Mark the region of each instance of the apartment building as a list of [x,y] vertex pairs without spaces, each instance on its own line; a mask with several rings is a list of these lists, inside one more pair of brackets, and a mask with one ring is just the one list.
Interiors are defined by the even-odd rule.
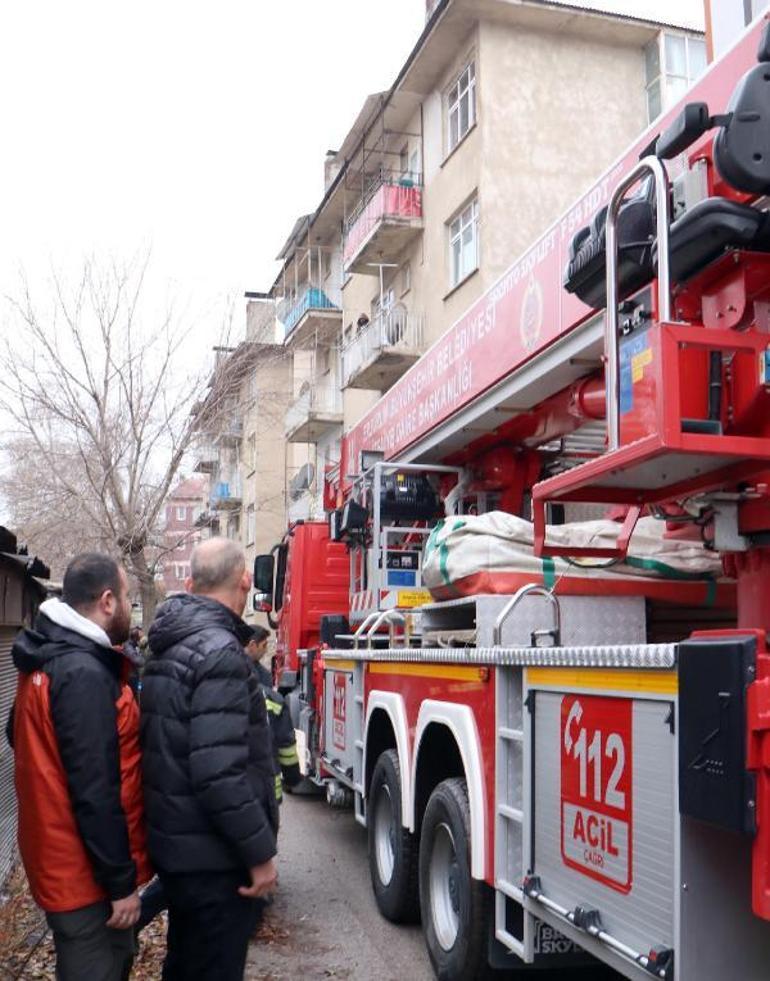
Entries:
[[[210,485],[207,507],[197,522],[210,529],[210,533],[229,537],[243,544],[249,567],[257,554],[269,551],[285,531],[287,476],[297,465],[284,437],[284,418],[292,397],[292,361],[290,352],[276,340],[275,304],[269,297],[248,292],[246,314],[246,339],[234,349],[218,351],[208,398],[197,408],[198,430],[195,470],[209,475]],[[245,619],[254,620],[254,611],[247,609]]]
[[761,13],[770,9],[770,0],[704,0],[707,37],[709,52],[712,58],[718,57],[732,45],[754,19]]
[[286,424],[287,439],[309,443],[308,459],[316,473],[335,467],[340,436],[420,357],[637,135],[695,79],[706,65],[704,37],[674,17],[669,25],[596,10],[540,0],[441,0],[427,4],[425,29],[389,91],[369,96],[340,147],[325,160],[325,193],[316,211],[298,220],[279,256],[283,267],[271,290],[293,359],[295,404]]
[[190,562],[192,550],[205,534],[199,520],[206,508],[208,496],[208,478],[202,474],[180,480],[168,496],[165,507],[163,538],[163,553],[160,560],[163,585],[165,595],[185,591],[185,582],[190,574]]

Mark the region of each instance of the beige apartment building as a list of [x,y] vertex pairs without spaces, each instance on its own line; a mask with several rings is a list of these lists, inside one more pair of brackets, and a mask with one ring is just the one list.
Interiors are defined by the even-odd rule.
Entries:
[[284,423],[288,442],[304,446],[314,483],[289,509],[289,518],[321,516],[321,475],[338,465],[340,435],[422,355],[639,133],[699,75],[706,63],[704,38],[679,21],[669,25],[542,0],[442,0],[428,4],[426,27],[390,90],[368,97],[338,151],[326,155],[324,196],[314,214],[299,218],[279,256],[283,267],[271,290],[293,359],[293,401]]
[[[284,417],[292,397],[293,374],[291,354],[284,345],[276,342],[275,304],[271,299],[255,294],[247,294],[247,324],[245,341],[232,350],[219,351],[208,398],[198,409],[199,435],[195,456],[195,471],[210,474],[208,508],[199,520],[217,534],[237,540],[244,546],[249,566],[257,554],[268,552],[284,534],[286,522],[287,475],[296,465],[287,446],[284,433]],[[247,621],[255,620],[255,615],[249,607],[244,615]]]

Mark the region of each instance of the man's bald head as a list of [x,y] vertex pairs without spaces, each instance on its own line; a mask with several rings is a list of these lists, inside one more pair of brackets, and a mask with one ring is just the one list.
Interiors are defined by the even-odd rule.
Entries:
[[206,540],[194,547],[191,558],[191,569],[190,592],[206,595],[231,591],[238,588],[246,570],[245,551],[235,542],[226,538],[217,537]]

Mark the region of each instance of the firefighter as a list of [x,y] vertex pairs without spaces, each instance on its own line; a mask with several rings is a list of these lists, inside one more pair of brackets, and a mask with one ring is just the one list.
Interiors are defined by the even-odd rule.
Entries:
[[282,802],[284,783],[288,789],[297,785],[301,778],[295,733],[288,706],[282,696],[272,686],[272,677],[261,661],[267,652],[270,633],[266,628],[258,625],[251,627],[251,634],[244,646],[245,651],[251,660],[260,683],[267,707],[272,739],[275,779],[275,793],[278,804]]
[[273,742],[273,751],[275,775],[275,793],[278,804],[282,803],[284,785],[290,789],[297,785],[301,779],[301,774],[295,732],[292,722],[288,705],[282,695],[270,687],[262,686],[269,717]]

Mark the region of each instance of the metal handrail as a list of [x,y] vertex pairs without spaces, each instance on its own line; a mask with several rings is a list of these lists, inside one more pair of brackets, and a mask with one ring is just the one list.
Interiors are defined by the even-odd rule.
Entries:
[[531,632],[532,646],[537,646],[536,642],[539,637],[551,635],[554,646],[559,646],[561,630],[561,616],[559,603],[557,598],[552,592],[541,585],[531,583],[520,588],[509,600],[496,619],[493,630],[493,646],[498,647],[502,644],[502,629],[505,622],[522,599],[529,595],[540,595],[549,601],[553,617],[553,627],[549,629],[539,629]]
[[406,618],[399,610],[392,609],[380,612],[366,634],[367,647],[371,647],[371,642],[378,629],[382,624],[387,622],[389,627],[389,639],[391,646],[394,639],[394,630],[395,622],[399,620],[402,625],[406,626]]
[[364,630],[373,620],[379,616],[379,611],[373,611],[367,615],[353,634],[354,644],[354,649],[359,650],[359,640]]
[[662,161],[653,155],[641,160],[615,189],[608,206],[606,221],[605,244],[606,263],[605,366],[606,410],[609,452],[619,447],[619,404],[618,279],[617,221],[621,205],[627,191],[646,173],[653,177],[655,186],[658,281],[658,316],[661,321],[670,321],[671,301],[669,249],[669,184],[667,172]]

